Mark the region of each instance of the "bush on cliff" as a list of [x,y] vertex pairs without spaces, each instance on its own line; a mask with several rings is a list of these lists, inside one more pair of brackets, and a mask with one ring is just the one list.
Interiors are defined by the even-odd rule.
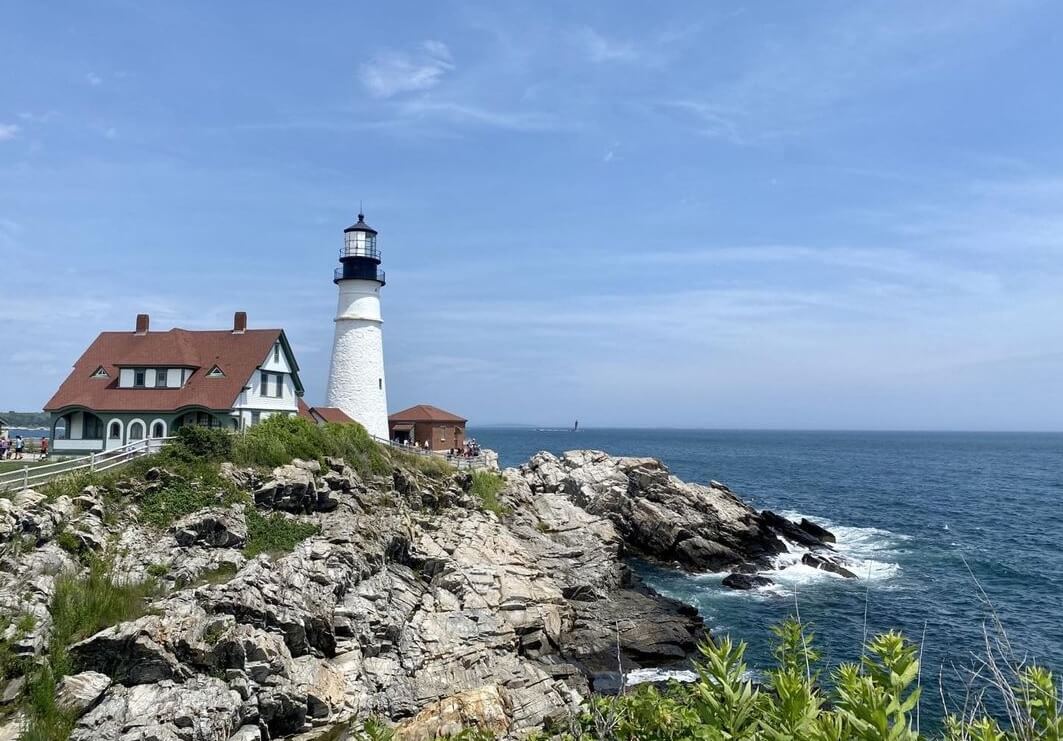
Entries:
[[[866,654],[859,664],[844,664],[832,673],[829,683],[820,682],[819,653],[798,622],[791,620],[775,629],[777,666],[768,671],[763,688],[753,685],[743,659],[746,646],[726,638],[700,645],[701,658],[696,664],[698,680],[686,686],[674,683],[662,691],[648,684],[613,698],[596,697],[563,737],[567,739],[601,739],[605,741],[677,741],[684,739],[751,741],[841,741],[849,739],[911,741],[927,738],[919,732],[917,710],[921,693],[918,647],[892,631],[869,641]],[[1063,736],[1063,719],[1059,690],[1051,673],[1038,667],[1015,667],[1014,687],[998,683],[997,688],[1005,693],[1012,727],[1006,730],[995,720],[968,706],[965,717],[947,717],[940,738],[946,741],[1059,741]]]
[[232,461],[238,465],[274,467],[289,463],[295,458],[307,460],[322,460],[326,457],[339,457],[363,476],[388,474],[392,468],[383,450],[359,424],[333,424],[317,425],[303,418],[274,415],[233,440]]

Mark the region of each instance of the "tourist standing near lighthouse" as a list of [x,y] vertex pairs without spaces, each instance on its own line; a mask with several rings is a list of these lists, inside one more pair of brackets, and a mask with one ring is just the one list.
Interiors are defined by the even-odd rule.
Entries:
[[327,393],[327,404],[340,409],[363,426],[375,437],[388,439],[386,388],[383,355],[380,291],[385,284],[385,274],[380,268],[381,259],[376,243],[377,232],[365,223],[363,214],[359,213],[357,222],[345,230],[344,246],[340,253],[341,266],[335,270],[334,282],[338,287],[338,300],[333,347]]

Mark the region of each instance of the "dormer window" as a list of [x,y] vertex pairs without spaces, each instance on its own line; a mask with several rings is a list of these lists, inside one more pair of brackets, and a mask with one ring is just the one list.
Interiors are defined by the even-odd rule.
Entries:
[[139,368],[134,370],[134,381],[133,386],[136,388],[141,388],[145,387],[146,369]]
[[218,365],[214,365],[208,372],[205,377],[212,378],[224,378],[225,375]]
[[109,375],[103,366],[99,366],[93,373],[90,378],[108,378]]

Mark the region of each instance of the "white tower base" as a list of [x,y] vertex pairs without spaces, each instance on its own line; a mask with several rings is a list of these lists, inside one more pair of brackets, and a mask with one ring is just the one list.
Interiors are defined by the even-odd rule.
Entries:
[[339,297],[335,327],[334,343],[327,392],[327,405],[339,408],[350,417],[364,426],[371,435],[385,440],[389,438],[380,305],[380,283],[370,280],[351,279],[338,281]]

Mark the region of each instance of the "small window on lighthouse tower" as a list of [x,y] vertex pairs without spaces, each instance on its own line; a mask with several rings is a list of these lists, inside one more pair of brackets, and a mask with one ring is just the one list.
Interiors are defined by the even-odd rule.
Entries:
[[378,378],[378,389],[382,390],[382,378]]

